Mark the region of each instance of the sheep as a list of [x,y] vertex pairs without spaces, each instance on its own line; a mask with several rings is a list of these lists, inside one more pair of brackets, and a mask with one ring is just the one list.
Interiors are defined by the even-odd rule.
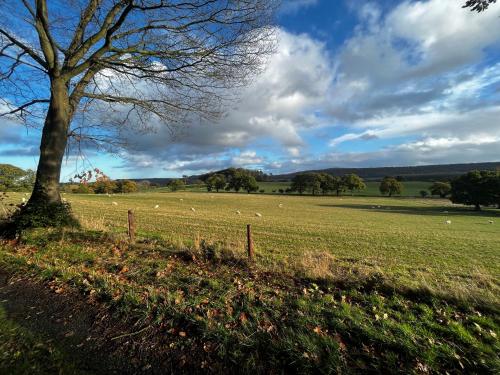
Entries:
[[192,207],[191,210],[192,212],[196,212],[195,208]]
[[237,215],[241,215],[241,212],[238,210],[235,211]]
[[489,224],[493,224],[494,222],[491,220],[489,220]]
[[24,203],[26,202],[26,198],[23,197],[22,200],[23,204]]
[[182,203],[183,199],[182,198],[179,199]]
[[154,209],[158,209],[161,207],[159,205],[155,205]]
[[279,208],[283,208],[283,204],[280,203],[278,206]]
[[118,204],[118,203],[113,201],[112,204],[112,205],[117,206]]
[[448,214],[450,212],[448,211],[443,211],[443,213]]
[[451,220],[448,220],[444,222],[446,223],[444,224],[451,225],[452,221],[451,223]]
[[255,216],[261,218],[262,216],[263,215],[259,213],[255,213]]

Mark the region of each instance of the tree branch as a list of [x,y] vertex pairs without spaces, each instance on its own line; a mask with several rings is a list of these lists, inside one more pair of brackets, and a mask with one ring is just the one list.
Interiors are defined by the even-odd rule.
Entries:
[[4,35],[7,38],[18,47],[20,48],[28,54],[31,58],[37,62],[43,67],[48,70],[48,66],[46,62],[36,52],[25,44],[20,41],[16,38],[12,36],[6,31],[0,28],[0,34]]
[[26,108],[31,106],[35,104],[42,103],[48,103],[51,101],[48,99],[36,99],[19,106],[15,109],[8,112],[0,113],[0,117],[2,117],[14,114],[21,111],[21,112],[25,110]]

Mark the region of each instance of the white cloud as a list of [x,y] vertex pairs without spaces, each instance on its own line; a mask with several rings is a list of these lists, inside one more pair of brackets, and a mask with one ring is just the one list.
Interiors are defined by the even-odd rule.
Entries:
[[279,43],[277,52],[270,60],[267,69],[248,87],[241,94],[239,99],[220,121],[213,123],[201,122],[191,123],[173,139],[161,124],[154,124],[155,132],[138,136],[134,134],[130,136],[135,153],[126,156],[130,168],[161,165],[164,169],[178,170],[183,168],[195,172],[207,170],[225,163],[234,163],[241,166],[261,164],[265,161],[259,157],[248,157],[247,151],[255,146],[260,146],[259,150],[270,148],[279,153],[283,150],[296,156],[306,144],[302,137],[301,132],[320,125],[323,120],[316,112],[325,105],[333,74],[331,60],[323,44],[305,35],[295,35],[282,30],[279,33]]

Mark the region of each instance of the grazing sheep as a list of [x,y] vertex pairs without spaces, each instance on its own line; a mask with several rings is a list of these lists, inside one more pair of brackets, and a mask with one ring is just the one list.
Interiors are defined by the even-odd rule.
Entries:
[[182,198],[179,199],[182,203],[183,199]]
[[24,203],[26,202],[26,198],[23,197],[22,200],[23,204]]
[[116,206],[119,204],[116,202],[112,202],[112,205]]
[[489,224],[493,224],[493,221],[491,220],[489,220]]
[[196,212],[195,208],[191,208],[192,213],[193,212]]
[[157,209],[161,207],[159,205],[155,205],[154,209]]
[[284,205],[280,203],[278,206],[280,208],[284,207],[282,206]]
[[450,225],[451,225],[452,221],[451,223],[451,220],[447,220],[445,223],[445,224]]
[[236,214],[241,215],[241,213],[238,209],[236,212]]
[[255,216],[261,218],[262,216],[263,215],[259,213],[255,213]]
[[448,214],[450,212],[446,211],[443,211],[443,213]]

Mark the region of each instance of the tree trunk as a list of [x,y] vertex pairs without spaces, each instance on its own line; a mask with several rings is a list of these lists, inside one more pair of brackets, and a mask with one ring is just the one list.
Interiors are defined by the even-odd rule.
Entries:
[[71,113],[68,92],[68,88],[65,82],[59,79],[53,79],[51,83],[51,96],[50,103],[43,129],[40,147],[40,155],[33,192],[28,204],[33,206],[57,204],[61,203],[59,184],[62,162],[67,143],[67,137],[68,129],[71,118]]

